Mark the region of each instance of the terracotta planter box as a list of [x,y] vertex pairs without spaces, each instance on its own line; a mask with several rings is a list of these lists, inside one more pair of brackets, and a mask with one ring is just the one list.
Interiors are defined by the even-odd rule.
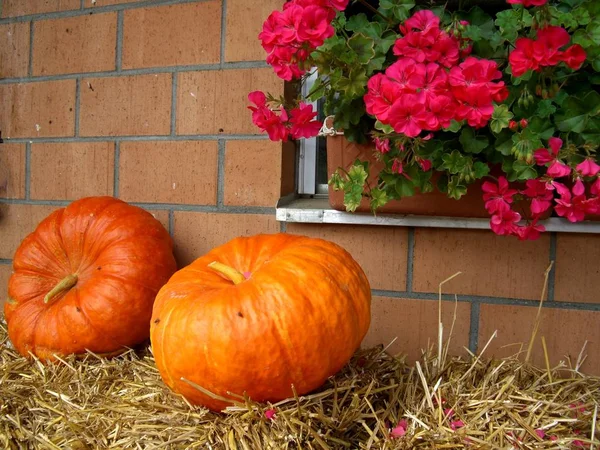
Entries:
[[[392,213],[406,215],[442,216],[453,217],[490,218],[485,208],[479,181],[469,185],[468,193],[459,200],[449,199],[447,195],[436,190],[426,194],[418,193],[411,197],[390,201],[377,212],[384,213]],[[338,167],[349,168],[357,158],[369,161],[371,168],[369,182],[376,181],[378,170],[372,170],[383,166],[375,160],[373,155],[374,145],[359,145],[349,142],[342,136],[336,136],[327,138],[327,164],[328,176],[332,175]],[[344,192],[335,190],[329,185],[329,199],[331,207],[337,210],[346,211],[343,201]],[[370,212],[369,201],[365,197],[356,212]]]

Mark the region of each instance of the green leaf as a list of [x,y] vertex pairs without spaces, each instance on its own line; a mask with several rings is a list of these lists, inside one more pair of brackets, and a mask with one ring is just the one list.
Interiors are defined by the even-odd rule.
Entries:
[[544,99],[539,102],[535,113],[538,117],[542,118],[546,118],[553,114],[555,111],[556,113],[556,108],[553,104],[553,103],[551,99]]
[[574,8],[571,13],[573,17],[574,20],[580,25],[586,25],[590,23],[591,22],[591,18],[589,13],[586,9],[582,8]]
[[374,44],[375,46],[374,40],[370,37],[368,37],[361,33],[355,33],[348,41],[348,46],[357,54],[358,60],[361,64],[365,64],[369,62],[375,55]]
[[507,105],[503,104],[499,105],[495,105],[494,111],[492,115],[492,119],[490,123],[490,127],[495,134],[501,133],[502,129],[508,128],[510,121],[514,116],[512,112],[510,112]]
[[458,200],[467,192],[467,187],[463,184],[458,176],[453,176],[449,181],[447,191],[449,197]]
[[390,200],[386,192],[378,188],[373,188],[370,193],[371,195],[370,206],[372,211],[374,211],[388,203],[389,199]]
[[452,174],[457,174],[463,171],[468,164],[471,159],[462,155],[458,150],[454,150],[451,154],[444,154],[442,158],[443,162],[442,167],[448,170]]
[[513,133],[507,130],[505,130],[497,136],[496,141],[494,145],[495,149],[503,155],[508,157],[511,153],[513,145],[512,136],[513,138]]
[[378,120],[375,123],[375,129],[376,129],[383,132],[387,134],[391,134],[394,131],[392,126],[390,125],[384,124]]
[[592,117],[588,122],[587,126],[581,136],[586,142],[596,145],[600,145],[600,117]]
[[565,132],[573,132],[580,133],[586,128],[588,117],[587,108],[585,104],[580,100],[575,97],[569,97],[562,103],[560,111],[557,112],[555,117],[556,123],[559,130]]
[[444,129],[444,130],[456,133],[457,132],[461,129],[462,125],[463,124],[459,122],[454,119],[452,119],[449,127]]
[[530,121],[527,130],[529,131],[524,135],[530,138],[537,139],[547,140],[555,134],[555,128],[550,120],[535,116]]
[[585,49],[586,49],[594,45],[594,42],[585,29],[578,29],[573,35],[572,40],[574,44],[578,44]]
[[379,9],[386,17],[390,17],[396,21],[401,22],[407,19],[410,15],[411,9],[415,6],[415,2],[410,0],[380,0],[379,5]]
[[413,182],[404,177],[399,177],[395,185],[396,191],[400,198],[413,196],[415,193],[415,188]]
[[368,173],[366,172],[365,168],[362,164],[356,163],[348,169],[348,177],[350,182],[358,185],[363,186],[366,181],[368,177]]
[[489,145],[489,141],[487,137],[483,136],[476,136],[472,128],[468,127],[461,132],[459,140],[462,145],[464,150],[469,153],[478,154]]
[[524,161],[516,160],[512,166],[514,172],[517,180],[526,180],[538,177],[537,176],[537,172],[533,164],[529,164]]
[[489,166],[485,163],[480,161],[478,161],[474,163],[473,168],[474,175],[476,179],[480,179],[489,174],[490,170]]
[[359,68],[351,71],[348,77],[342,77],[337,83],[337,88],[345,92],[345,96],[351,99],[354,99],[360,97],[364,94],[366,85],[368,80],[366,73],[364,68]]
[[495,23],[500,30],[501,35],[512,42],[516,39],[518,33],[522,28],[531,26],[533,18],[527,9],[508,9],[497,13]]
[[345,26],[346,30],[351,31],[359,31],[363,32],[371,27],[371,23],[365,13],[361,13],[353,16],[348,19]]

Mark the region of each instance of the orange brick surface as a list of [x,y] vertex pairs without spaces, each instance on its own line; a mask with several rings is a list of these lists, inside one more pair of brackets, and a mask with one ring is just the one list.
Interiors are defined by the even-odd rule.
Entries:
[[0,78],[24,77],[28,75],[30,35],[30,24],[27,22],[4,24],[0,26]]
[[259,141],[230,141],[226,143],[224,201],[225,205],[250,206],[265,206],[274,207],[280,196],[280,189],[282,153],[281,143],[261,140]]
[[284,3],[284,0],[264,0],[260,2],[250,2],[247,0],[228,0],[227,7],[225,48],[225,59],[228,61],[264,60],[267,54],[262,47],[257,35],[261,32],[264,22],[274,10],[281,10]]
[[18,138],[23,137],[49,137],[74,136],[75,80],[61,80],[59,81],[51,81],[0,85],[0,124],[2,124],[2,137]]
[[31,198],[37,200],[75,200],[83,197],[113,194],[114,166],[114,143],[109,142],[85,143],[54,143],[32,144],[31,153]]
[[2,17],[9,17],[52,12],[79,9],[80,7],[80,0],[3,0],[2,5]]
[[444,293],[528,299],[539,299],[542,291],[545,271],[549,264],[549,234],[542,236],[539,240],[523,242],[513,238],[498,236],[487,230],[422,229],[415,230],[414,268],[413,289],[420,292],[438,292],[438,284],[459,271],[463,273],[443,286]]
[[183,203],[205,205],[215,205],[217,196],[217,143],[213,141],[180,141],[176,142],[125,142],[121,144],[119,196],[126,201],[164,203]]
[[[556,365],[560,360],[567,361],[566,356],[570,358],[573,367],[575,366],[578,356],[586,341],[588,341],[586,349],[587,359],[581,369],[585,373],[600,375],[600,312],[542,308],[541,323],[533,348],[532,361],[539,366],[545,367],[544,356],[541,337],[545,338],[551,365]],[[498,337],[492,341],[485,354],[489,357],[493,354],[497,357],[512,356],[522,351],[525,356],[535,322],[537,307],[530,307],[503,305],[482,305],[480,315],[479,340],[479,351],[497,329]]]
[[[406,355],[411,363],[419,359],[422,350],[426,350],[432,346],[437,353],[438,329],[438,302],[430,300],[419,300],[383,297],[374,297],[372,301],[372,320],[370,329],[362,344],[364,348],[382,344],[386,346],[390,343],[389,353]],[[456,306],[456,319],[450,340],[449,353],[454,355],[467,354],[463,347],[468,347],[470,327],[470,304],[459,302]],[[448,340],[453,322],[455,302],[443,301],[442,306],[442,322],[444,326],[444,344]]]
[[2,144],[0,147],[0,198],[24,198],[25,194],[25,144]]
[[123,68],[131,68],[185,65],[212,64],[220,61],[221,2],[213,0],[175,5],[141,8],[127,10],[124,15]]
[[42,20],[34,23],[33,75],[51,75],[56,74],[90,72],[115,70],[115,62],[116,28],[117,18],[116,13],[105,13],[56,19]]
[[0,240],[0,259],[12,259],[14,253],[22,241],[29,233],[33,231],[42,220],[53,211],[60,207],[45,205],[0,204],[0,236],[3,236]]
[[165,210],[148,210],[153,216],[155,218],[162,224],[165,229],[165,230],[169,231],[169,211]]
[[7,295],[8,281],[12,273],[12,265],[0,264],[0,316],[2,316],[3,306],[4,302],[6,301]]
[[145,0],[85,0],[84,7],[88,8],[95,7],[100,7],[119,4],[133,3],[137,3]]
[[238,236],[248,236],[261,233],[279,233],[280,226],[273,215],[245,214],[225,214],[194,212],[174,211],[174,226],[175,254],[180,268],[216,247],[221,245]]
[[252,123],[251,112],[246,108],[249,104],[247,97],[250,92],[254,90],[270,91],[275,97],[282,93],[283,83],[270,69],[238,69],[234,70],[189,72],[179,74],[177,96],[178,100],[177,134],[216,134],[220,133],[231,134],[260,134],[260,130]]
[[407,229],[400,227],[381,227],[337,225],[296,224],[291,222],[287,226],[287,232],[321,238],[338,244],[348,251],[361,266],[365,272],[373,289],[404,291],[406,287],[407,257]]
[[557,239],[557,248],[555,288],[555,300],[590,303],[600,303],[600,234],[575,234],[559,233]]
[[82,136],[152,135],[164,135],[169,133],[170,129],[171,99],[171,74],[150,74],[146,75],[100,78],[84,78],[81,83],[81,105],[80,132]]

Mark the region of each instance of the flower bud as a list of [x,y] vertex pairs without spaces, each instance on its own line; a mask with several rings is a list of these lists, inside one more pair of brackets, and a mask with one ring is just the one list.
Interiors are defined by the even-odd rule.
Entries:
[[520,127],[524,129],[525,128],[528,126],[528,122],[527,119],[523,118],[524,119],[521,119],[519,123]]
[[516,121],[512,120],[509,123],[509,129],[513,131],[516,131],[518,127],[518,125]]

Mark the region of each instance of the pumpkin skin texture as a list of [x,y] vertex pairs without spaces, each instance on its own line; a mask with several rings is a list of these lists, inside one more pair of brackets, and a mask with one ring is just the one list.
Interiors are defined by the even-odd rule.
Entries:
[[[255,401],[278,401],[293,396],[292,383],[299,396],[319,387],[346,364],[358,348],[370,325],[371,290],[366,275],[349,253],[336,244],[324,240],[280,233],[237,238],[213,250],[174,274],[158,293],[153,309],[151,328],[151,344],[158,369],[165,383],[193,403],[218,412],[231,405],[227,400],[246,394]],[[235,269],[242,281],[236,284],[208,266],[214,261]],[[189,384],[193,383],[223,399],[216,398]]]
[[[86,197],[50,214],[22,241],[13,258],[13,271],[8,284],[8,299],[4,307],[10,340],[18,351],[25,356],[32,354],[43,360],[55,360],[54,355],[82,354],[87,350],[107,356],[119,353],[147,339],[154,298],[160,288],[177,269],[172,250],[172,240],[162,224],[147,211],[111,197]],[[45,297],[58,283],[72,275],[77,276],[76,283],[45,302]]]

